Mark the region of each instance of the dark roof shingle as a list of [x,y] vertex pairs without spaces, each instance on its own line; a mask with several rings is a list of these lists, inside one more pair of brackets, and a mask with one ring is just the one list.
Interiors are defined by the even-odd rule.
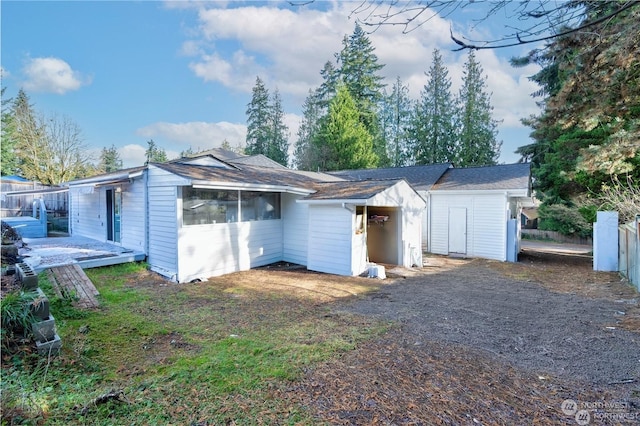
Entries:
[[307,196],[303,199],[310,200],[366,200],[389,188],[402,180],[366,180],[364,181],[351,181],[329,182],[316,183],[312,185],[316,192]]
[[433,191],[444,190],[528,190],[530,186],[530,163],[519,163],[516,164],[448,169],[436,184],[432,188]]
[[447,170],[451,167],[451,163],[445,163],[441,164],[425,165],[392,168],[370,169],[348,170],[329,172],[329,174],[352,180],[363,180],[372,179],[376,180],[391,179],[404,179],[417,190],[429,190]]

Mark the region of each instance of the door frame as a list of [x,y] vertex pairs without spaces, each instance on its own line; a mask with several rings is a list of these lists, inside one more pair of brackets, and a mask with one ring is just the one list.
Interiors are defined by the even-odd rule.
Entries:
[[467,207],[449,207],[448,234],[448,253],[452,253],[466,255],[467,253]]

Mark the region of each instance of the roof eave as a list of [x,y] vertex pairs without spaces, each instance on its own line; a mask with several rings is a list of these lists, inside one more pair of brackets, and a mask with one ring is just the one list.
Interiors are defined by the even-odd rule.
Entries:
[[290,193],[300,195],[308,195],[314,193],[315,191],[310,189],[283,185],[260,184],[252,183],[246,183],[222,181],[217,182],[209,181],[197,181],[193,180],[191,185],[195,188],[200,189],[239,190],[248,190],[264,192],[279,192]]

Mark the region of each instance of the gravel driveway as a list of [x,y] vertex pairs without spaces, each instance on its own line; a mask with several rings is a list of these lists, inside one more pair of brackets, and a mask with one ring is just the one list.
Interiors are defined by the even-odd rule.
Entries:
[[[357,314],[391,321],[393,328],[380,340],[366,344],[336,361],[310,371],[303,383],[290,390],[296,400],[312,408],[319,418],[333,424],[427,425],[436,424],[621,424],[607,415],[623,415],[623,424],[640,421],[640,344],[638,294],[615,274],[593,272],[587,256],[524,255],[518,264],[476,260],[433,258],[425,268],[404,278],[390,280],[377,291],[339,303],[334,309],[338,313]],[[577,418],[562,411],[562,402],[575,399],[591,416],[588,423],[577,423]]]
[[424,339],[450,342],[480,348],[518,367],[533,370],[539,374],[566,375],[600,384],[640,379],[640,334],[620,329],[615,325],[629,305],[638,303],[635,299],[615,301],[587,298],[576,295],[554,293],[535,283],[512,280],[498,274],[483,261],[472,261],[460,267],[439,273],[408,278],[384,287],[381,291],[358,300],[347,307],[349,311],[369,315],[373,315],[400,322],[404,331],[414,335],[418,346]]

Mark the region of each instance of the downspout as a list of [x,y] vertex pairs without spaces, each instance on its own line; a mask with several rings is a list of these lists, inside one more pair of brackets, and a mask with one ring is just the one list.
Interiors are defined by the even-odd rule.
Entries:
[[[431,240],[432,232],[431,222],[432,220],[432,207],[431,194],[430,190],[427,194],[427,201],[426,199],[427,204],[426,208],[427,210],[427,221],[426,225],[427,229],[427,243],[426,252],[430,253],[432,244]],[[422,250],[422,246],[420,249]]]
[[150,234],[149,223],[150,222],[149,215],[149,192],[148,175],[149,171],[148,167],[147,167],[143,176],[144,197],[143,204],[145,213],[144,218],[145,218],[144,229],[145,227],[144,251],[147,258],[147,263],[149,260]]

